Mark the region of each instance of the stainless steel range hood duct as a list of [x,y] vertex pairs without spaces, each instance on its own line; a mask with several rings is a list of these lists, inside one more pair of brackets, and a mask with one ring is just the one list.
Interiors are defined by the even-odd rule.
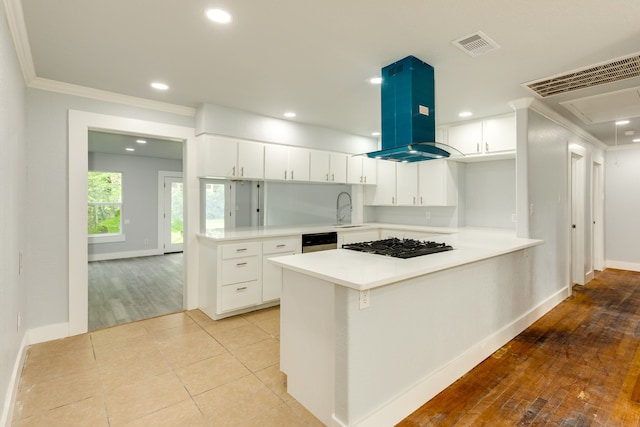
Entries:
[[435,102],[434,71],[433,67],[413,56],[409,56],[401,60],[382,68],[381,107],[381,124],[382,128],[381,137],[381,150],[375,152],[367,153],[368,157],[403,162],[413,162],[439,158],[450,157],[455,149],[445,144],[435,142]]

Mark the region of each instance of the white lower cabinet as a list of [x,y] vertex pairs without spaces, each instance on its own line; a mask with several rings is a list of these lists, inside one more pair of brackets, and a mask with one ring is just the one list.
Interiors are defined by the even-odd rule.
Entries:
[[269,258],[287,255],[293,255],[301,252],[301,237],[298,236],[293,238],[277,239],[263,241],[262,274],[262,302],[268,302],[280,299],[282,290],[282,268],[275,265],[268,261]]
[[270,306],[277,304],[281,294],[282,270],[268,262],[269,257],[301,253],[301,240],[300,235],[269,239],[256,238],[234,243],[201,239],[200,252],[200,280],[199,297],[201,310],[214,319],[218,319]]

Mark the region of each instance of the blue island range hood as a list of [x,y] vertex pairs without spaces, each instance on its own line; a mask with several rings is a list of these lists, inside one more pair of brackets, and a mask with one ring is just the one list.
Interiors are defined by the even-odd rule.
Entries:
[[413,56],[409,56],[401,60],[382,68],[381,107],[381,140],[382,150],[366,154],[370,157],[401,162],[411,162],[450,157],[452,148],[447,145],[435,142],[435,101],[434,68],[428,64]]

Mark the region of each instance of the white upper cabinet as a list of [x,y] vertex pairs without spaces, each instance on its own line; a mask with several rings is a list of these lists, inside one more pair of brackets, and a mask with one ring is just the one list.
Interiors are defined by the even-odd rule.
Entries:
[[418,163],[396,163],[396,205],[412,206],[418,204]]
[[466,155],[501,153],[515,151],[516,147],[516,126],[514,113],[509,115],[492,118],[460,125],[452,126],[448,128],[448,144],[452,146],[461,152]]
[[482,131],[482,122],[473,122],[461,125],[451,126],[448,130],[448,143],[459,151],[466,155],[473,154],[477,154],[481,153]]
[[310,153],[310,181],[316,182],[345,183],[347,176],[347,154],[333,153],[329,152],[312,150]]
[[378,185],[366,188],[365,196],[366,204],[371,205],[397,205],[396,188],[396,162],[388,161],[381,161],[377,163],[377,184]]
[[267,144],[265,147],[265,163],[264,178],[268,180],[305,181],[309,181],[310,163],[310,151],[305,149],[274,144]]
[[457,184],[457,163],[445,160],[431,160],[418,163],[418,171],[419,205],[424,206],[456,206],[458,197]]
[[199,176],[226,177],[233,178],[264,179],[264,144],[246,141],[242,141],[208,135],[198,136]]
[[364,156],[350,156],[348,159],[348,164],[347,168],[348,172],[347,179],[347,183],[354,184],[366,184],[373,185],[377,183],[377,168],[378,160]]
[[516,123],[514,114],[485,120],[483,122],[483,134],[484,152],[489,153],[509,151],[516,149]]

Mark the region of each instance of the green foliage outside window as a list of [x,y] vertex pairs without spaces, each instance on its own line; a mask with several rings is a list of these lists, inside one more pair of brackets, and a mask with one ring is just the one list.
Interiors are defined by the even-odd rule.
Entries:
[[121,233],[121,213],[122,201],[121,197],[122,187],[122,173],[116,172],[106,172],[88,171],[88,231],[89,235],[102,234],[117,234]]

